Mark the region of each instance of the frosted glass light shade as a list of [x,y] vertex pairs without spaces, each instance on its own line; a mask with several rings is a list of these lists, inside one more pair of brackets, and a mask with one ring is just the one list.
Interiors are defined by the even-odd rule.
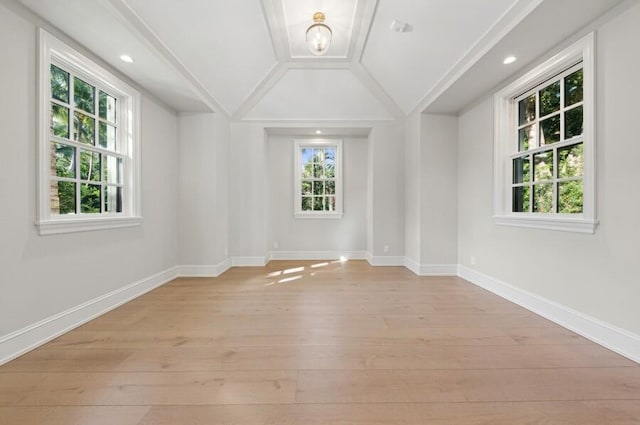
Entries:
[[313,15],[314,23],[307,29],[306,36],[306,42],[309,49],[312,54],[318,56],[324,55],[327,51],[331,43],[332,33],[331,29],[323,23],[325,18],[324,13],[318,12]]

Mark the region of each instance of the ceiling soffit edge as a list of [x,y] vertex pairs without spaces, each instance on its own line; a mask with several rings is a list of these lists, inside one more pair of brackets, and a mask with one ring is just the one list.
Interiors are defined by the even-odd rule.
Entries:
[[222,113],[225,117],[229,118],[230,114],[216,99],[207,88],[172,51],[164,43],[147,24],[131,7],[126,0],[107,0],[118,12],[137,34],[167,62],[187,80],[192,87],[193,90],[212,111]]
[[437,81],[414,107],[410,109],[407,115],[411,115],[426,110],[430,104],[431,104],[442,95],[476,63],[494,47],[501,40],[545,0],[518,0],[499,18],[471,48]]

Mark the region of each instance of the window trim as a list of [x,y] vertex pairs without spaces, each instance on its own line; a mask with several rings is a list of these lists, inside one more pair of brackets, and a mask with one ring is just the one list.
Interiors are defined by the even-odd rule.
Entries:
[[[294,143],[294,217],[297,219],[341,219],[343,216],[343,189],[342,162],[343,152],[342,147],[343,143],[342,139],[296,139]],[[302,180],[300,171],[302,166],[301,159],[301,149],[304,147],[336,147],[335,174],[335,189],[336,207],[335,211],[303,211],[301,207],[302,198],[301,193],[301,182]]]
[[[38,122],[37,149],[37,211],[35,224],[40,235],[44,235],[127,227],[136,226],[142,224],[141,199],[140,94],[132,87],[96,63],[41,28],[38,33],[39,55],[37,82],[37,118]],[[50,68],[52,63],[61,65],[78,76],[107,90],[118,98],[119,130],[125,137],[125,149],[119,153],[124,154],[123,163],[123,185],[125,192],[122,213],[76,214],[57,217],[50,213],[50,101],[51,97]]]
[[[595,33],[590,33],[570,46],[515,80],[494,95],[494,222],[499,225],[558,230],[593,234],[598,224],[596,217],[596,194],[595,177],[596,172],[595,149],[596,126],[595,115]],[[584,143],[583,214],[565,214],[557,213],[547,214],[537,213],[511,212],[511,197],[512,177],[509,172],[511,165],[510,159],[515,141],[516,130],[514,117],[517,113],[517,105],[514,99],[580,62],[583,62],[583,137]]]

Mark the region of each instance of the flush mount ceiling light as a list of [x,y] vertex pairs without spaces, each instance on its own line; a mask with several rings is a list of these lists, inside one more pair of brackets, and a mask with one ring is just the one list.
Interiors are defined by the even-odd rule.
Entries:
[[503,60],[503,64],[507,65],[510,64],[514,63],[517,59],[515,56],[511,55],[512,56],[508,56]]
[[133,63],[134,61],[132,57],[128,55],[124,54],[120,56],[120,58],[121,60],[127,63]]
[[330,46],[332,35],[331,29],[324,23],[325,19],[324,13],[320,12],[316,12],[313,16],[314,23],[306,30],[306,40],[308,48],[313,55],[320,56],[325,54]]

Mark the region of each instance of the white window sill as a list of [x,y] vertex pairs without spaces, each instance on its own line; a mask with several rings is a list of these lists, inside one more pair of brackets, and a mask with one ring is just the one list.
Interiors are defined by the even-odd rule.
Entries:
[[306,212],[299,212],[294,214],[295,219],[340,219],[344,216],[342,212],[320,212],[316,213]]
[[594,234],[595,230],[598,225],[598,220],[580,218],[560,217],[555,217],[547,216],[539,217],[527,215],[520,216],[512,215],[503,215],[501,216],[494,216],[494,222],[499,225],[513,226],[518,227],[533,228],[564,231],[581,233]]
[[129,227],[139,226],[142,222],[142,217],[106,217],[84,218],[72,218],[45,220],[36,222],[40,235],[46,235],[68,233],[109,229]]

